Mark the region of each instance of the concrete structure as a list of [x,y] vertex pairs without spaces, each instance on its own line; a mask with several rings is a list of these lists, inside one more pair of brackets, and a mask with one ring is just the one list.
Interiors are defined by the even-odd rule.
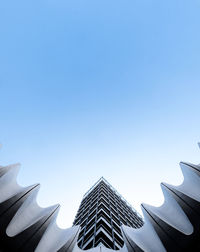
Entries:
[[113,187],[102,177],[84,196],[73,224],[82,226],[81,228],[78,240],[78,246],[83,249],[88,249],[102,245],[108,248],[113,248],[111,249],[117,250],[123,247],[124,243],[123,236],[121,230],[121,225],[123,224],[135,228],[140,228],[143,224],[143,220],[139,215]]
[[[146,205],[142,205],[142,209],[144,216],[144,225],[140,228],[136,229],[125,225],[122,226],[122,233],[125,241],[124,245],[118,252],[163,252],[167,251],[172,252],[181,252],[200,251],[200,238],[199,234],[200,226],[200,165],[181,162],[180,164],[184,176],[184,180],[182,184],[178,186],[174,186],[163,183],[161,185],[165,200],[162,206],[156,207]],[[0,167],[0,252],[57,252],[80,252],[83,250],[78,247],[77,243],[80,227],[74,226],[65,230],[59,228],[56,224],[56,217],[58,213],[59,205],[46,208],[42,208],[36,204],[36,199],[39,188],[38,184],[24,188],[18,185],[16,181],[17,174],[19,169],[19,165],[12,165],[10,166]],[[115,251],[102,246],[88,249],[88,252],[110,252]]]

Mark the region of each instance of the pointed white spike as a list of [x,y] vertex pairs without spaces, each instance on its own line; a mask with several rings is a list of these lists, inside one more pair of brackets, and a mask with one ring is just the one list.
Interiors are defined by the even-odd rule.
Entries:
[[165,186],[161,184],[161,186],[164,196],[165,201],[164,202],[160,207],[156,207],[145,204],[143,204],[146,209],[149,210],[169,225],[178,230],[186,235],[189,235],[193,233],[193,227],[188,218],[182,209],[173,197]]
[[79,229],[79,226],[74,226],[70,228],[66,229],[61,229],[57,226],[55,217],[54,219],[45,232],[36,249],[35,252],[53,252],[57,251],[65,245],[69,239],[73,238],[77,233]]
[[144,216],[144,225],[141,227],[137,229],[132,228],[127,226],[122,226],[123,231],[127,234],[130,239],[132,239],[135,244],[139,247],[146,252],[166,252],[166,250],[163,245],[159,237],[148,219],[146,211],[145,212],[143,208],[142,209]]
[[200,175],[200,165],[196,165],[188,162],[180,162],[180,167],[186,166],[187,168],[193,170],[194,171],[198,171],[199,173],[199,177]]
[[5,166],[0,166],[0,175],[3,176],[1,175],[2,171],[5,171],[5,173],[9,172],[10,170],[18,167],[19,169],[21,165],[20,163],[17,163],[13,164]]
[[18,171],[19,173],[20,165],[18,164],[14,165],[12,165],[10,170],[9,170],[1,177],[0,178],[0,192],[1,190],[0,197],[0,203],[1,203],[15,195],[20,192],[23,188],[24,187],[19,186],[16,179],[17,179]]
[[[168,185],[171,187],[196,200],[200,202],[200,176],[199,176],[189,167],[185,164],[184,163],[180,163],[181,168],[184,178],[184,180],[182,184],[178,186]],[[167,186],[168,186],[167,183],[163,183]]]
[[8,168],[11,169],[9,168],[19,167],[20,169],[21,164],[19,163],[14,163],[9,165],[3,166],[0,167],[4,168]]
[[37,204],[36,199],[40,186],[39,186],[35,188],[34,188],[27,199],[26,199],[13,218],[9,224],[6,230],[7,235],[11,237],[12,237],[18,234],[26,229],[35,223],[40,219],[46,215],[50,213],[56,208],[59,206],[57,205],[46,208],[42,208]]

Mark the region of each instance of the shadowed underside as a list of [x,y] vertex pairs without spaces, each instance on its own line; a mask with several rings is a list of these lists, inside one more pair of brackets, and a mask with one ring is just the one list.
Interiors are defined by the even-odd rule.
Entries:
[[[39,252],[53,252],[57,251],[62,252],[78,252],[82,251],[77,245],[77,240],[79,232],[79,226],[75,226],[68,229],[60,229],[56,223],[56,219],[59,209],[59,205],[52,206],[47,208],[42,208],[37,204],[36,199],[39,188],[38,184],[24,188],[18,185],[16,180],[19,169],[19,164],[4,167],[0,166],[0,251],[3,252],[17,251],[28,252],[34,251]],[[183,183],[179,186],[174,186],[163,183],[161,185],[165,201],[162,206],[158,207],[142,204],[145,225],[138,229],[131,228],[127,226],[122,226],[122,231],[125,243],[123,248],[119,250],[120,252],[143,251],[161,252],[168,251],[200,251],[200,237],[199,233],[200,225],[200,165],[196,165],[181,162],[180,164],[184,178]],[[102,246],[87,250],[90,252],[105,252],[113,251]]]

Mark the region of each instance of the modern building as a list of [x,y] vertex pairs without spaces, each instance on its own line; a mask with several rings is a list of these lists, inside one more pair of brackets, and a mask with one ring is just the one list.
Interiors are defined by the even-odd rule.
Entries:
[[81,229],[79,234],[78,243],[79,248],[84,250],[100,246],[102,245],[108,248],[112,249],[117,250],[123,247],[124,243],[121,227],[122,224],[135,228],[140,228],[143,224],[143,220],[139,215],[113,187],[102,177],[96,183],[84,196],[74,221],[73,225],[80,225]]
[[[100,179],[83,198],[79,211],[74,222],[74,226],[66,229],[62,229],[57,226],[57,216],[59,209],[59,205],[43,208],[38,205],[37,200],[37,194],[39,190],[39,184],[35,184],[31,186],[23,187],[17,183],[17,176],[19,169],[19,164],[4,166],[0,166],[0,252],[81,252],[90,244],[91,248],[88,252],[113,252],[120,248],[117,252],[147,252],[151,251],[156,252],[181,252],[200,251],[200,237],[199,233],[200,227],[200,165],[182,162],[180,164],[184,179],[181,185],[176,186],[163,183],[161,185],[164,197],[164,201],[162,205],[158,207],[142,204],[141,207],[144,217],[144,223],[142,226],[142,219],[131,207],[112,187],[104,178]],[[120,231],[120,224],[127,224],[122,226]],[[105,247],[109,245],[112,249]],[[124,239],[124,246],[121,248]],[[141,228],[133,228],[141,226]]]

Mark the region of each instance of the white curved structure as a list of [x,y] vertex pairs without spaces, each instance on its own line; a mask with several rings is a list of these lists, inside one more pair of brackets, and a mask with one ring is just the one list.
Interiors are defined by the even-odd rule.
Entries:
[[[59,209],[59,205],[46,208],[42,208],[37,204],[36,199],[39,189],[39,184],[24,188],[17,184],[16,180],[19,169],[19,164],[4,167],[0,166],[0,252],[16,252],[14,251],[27,252],[35,251],[38,252],[68,252],[81,252],[82,250],[78,247],[76,242],[79,234],[79,225],[65,230],[59,228],[56,223],[56,219]],[[199,234],[200,226],[200,166],[181,162],[180,164],[184,177],[183,183],[179,186],[173,186],[162,183],[161,186],[165,200],[162,206],[156,207],[143,204],[142,209],[145,223],[142,227],[138,229],[122,226],[122,230],[124,238],[125,244],[123,248],[118,251],[123,252],[141,251],[152,252],[179,251],[200,251],[200,238]],[[102,246],[88,250],[88,252],[109,252],[113,251]]]

